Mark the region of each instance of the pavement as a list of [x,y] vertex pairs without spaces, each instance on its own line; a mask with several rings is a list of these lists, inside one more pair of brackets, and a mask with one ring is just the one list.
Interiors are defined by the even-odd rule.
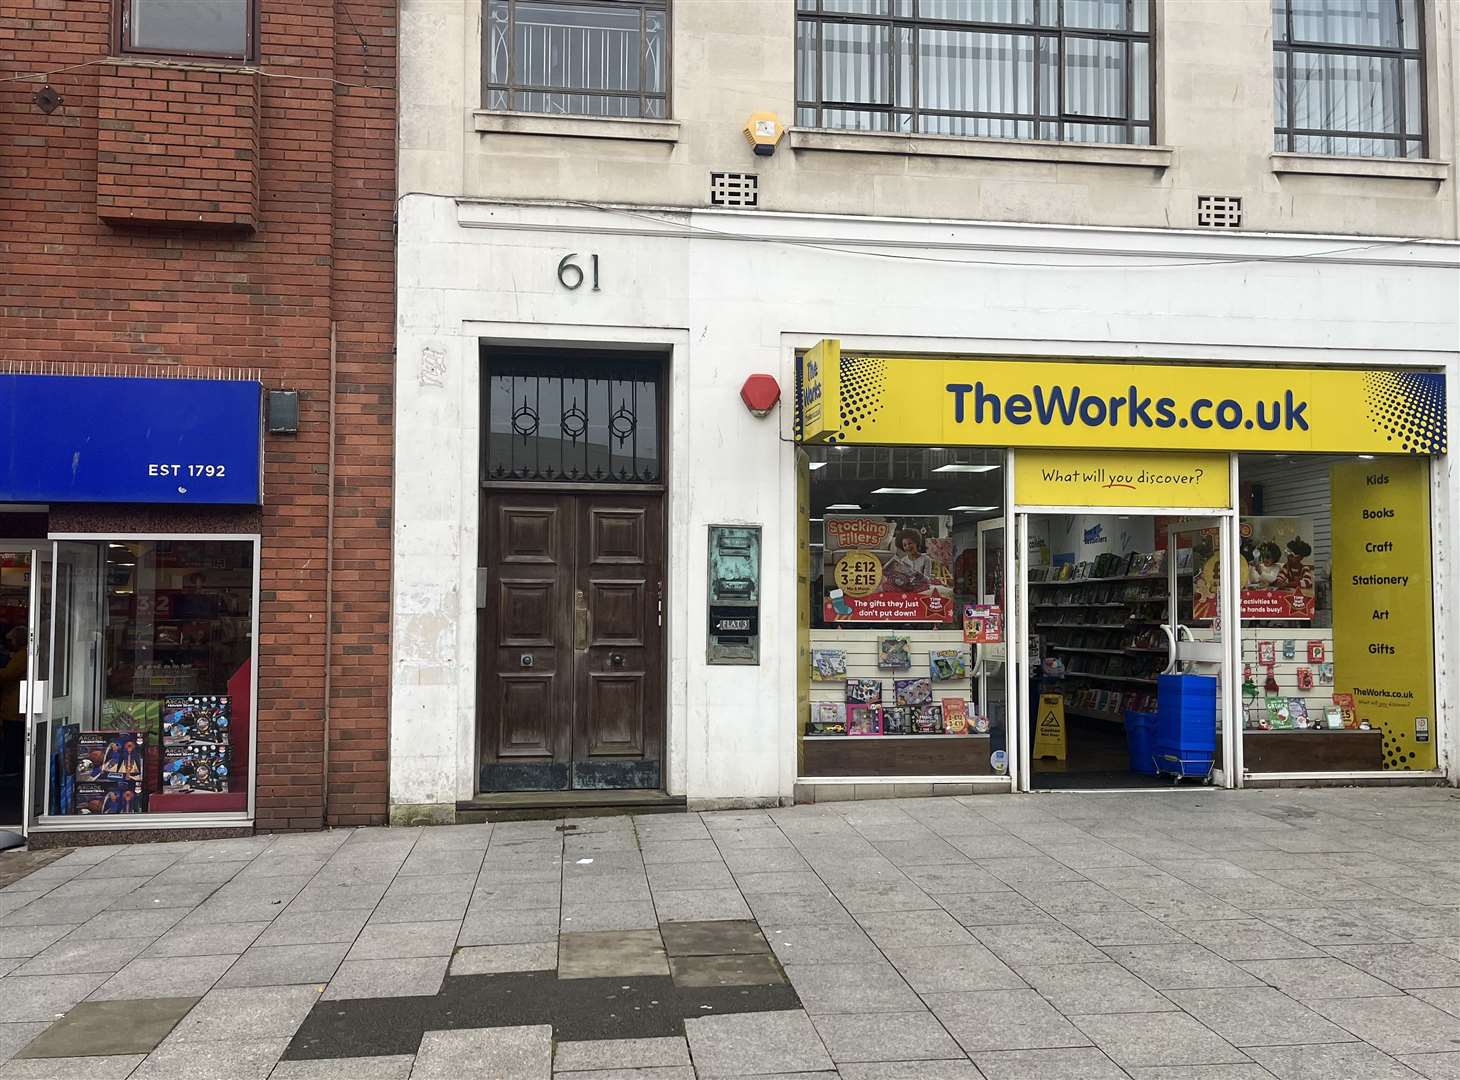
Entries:
[[[765,810],[408,829],[377,829],[76,849],[0,889],[0,1079],[171,1080],[454,1080],[459,1077],[660,1080],[750,1076],[830,1080],[1381,1080],[1460,1079],[1460,795],[1440,787],[1227,792],[1202,790],[847,801]],[[0,854],[0,880],[17,864]]]

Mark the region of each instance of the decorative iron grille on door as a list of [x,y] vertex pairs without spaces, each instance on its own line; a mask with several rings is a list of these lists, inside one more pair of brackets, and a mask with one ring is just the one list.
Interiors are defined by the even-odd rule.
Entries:
[[662,484],[660,360],[611,352],[485,351],[483,387],[483,480],[580,484]]

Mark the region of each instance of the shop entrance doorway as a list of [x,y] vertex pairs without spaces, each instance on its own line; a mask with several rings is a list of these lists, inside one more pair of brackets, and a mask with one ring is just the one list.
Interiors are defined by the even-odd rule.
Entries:
[[16,548],[0,547],[0,829],[19,830],[22,825],[28,716],[27,703],[31,660],[30,625],[32,609],[32,579],[34,572],[34,552],[30,547]]
[[1223,628],[1232,624],[1226,589],[1232,552],[1228,519],[1104,511],[1018,514],[1020,541],[1015,560],[1020,582],[1023,672],[1020,678],[1023,774],[1027,789],[1158,787],[1177,783],[1224,782],[1222,739],[1228,689],[1228,643]]
[[484,493],[481,527],[486,594],[479,615],[478,736],[481,792],[661,788],[664,720],[663,619],[664,542],[663,495],[595,492],[573,493]]

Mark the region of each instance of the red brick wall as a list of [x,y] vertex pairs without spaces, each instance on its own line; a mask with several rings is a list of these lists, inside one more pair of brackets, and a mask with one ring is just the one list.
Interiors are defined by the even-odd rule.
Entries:
[[[301,392],[300,433],[266,438],[260,618],[258,824],[270,830],[385,821],[387,802],[393,283],[395,0],[295,0],[291,4],[261,3],[257,120],[257,216],[254,231],[107,224],[98,218],[98,148],[119,138],[99,130],[99,119],[120,109],[117,78],[190,81],[203,76],[109,63],[111,0],[6,0],[0,7],[0,363],[178,365],[260,369],[266,386]],[[327,531],[331,325],[335,330],[336,459],[327,796],[325,775]],[[13,76],[44,71],[65,102],[48,116],[30,101],[42,81],[15,81]]]
[[147,223],[255,228],[258,212],[259,74],[250,71],[176,70],[130,63],[98,65],[97,216],[113,224]]

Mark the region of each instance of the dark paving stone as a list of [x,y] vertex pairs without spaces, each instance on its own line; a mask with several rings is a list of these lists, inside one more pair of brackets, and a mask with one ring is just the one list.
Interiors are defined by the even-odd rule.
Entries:
[[46,865],[56,861],[70,853],[72,849],[64,847],[49,849],[16,851],[8,852],[0,860],[0,889],[13,884]]
[[553,971],[448,977],[441,992],[433,997],[402,997],[323,1001],[316,1005],[286,1050],[284,1060],[415,1054],[425,1031],[552,1024],[555,1039],[563,1041],[654,1038],[683,1035],[685,1018],[800,1009],[800,1001],[790,986],[676,987],[669,977],[660,976],[560,980]]
[[756,922],[745,920],[716,920],[699,922],[668,922],[661,925],[660,930],[669,957],[763,954],[771,951]]
[[112,1000],[80,1003],[17,1054],[16,1058],[65,1058],[145,1054],[155,1049],[199,1000],[197,996],[168,998]]
[[760,985],[765,986],[785,985],[787,981],[776,959],[768,954],[745,954],[747,955],[673,957],[670,961],[670,974],[676,986],[683,988]]
[[658,930],[630,930],[622,931],[563,933],[558,938],[558,976],[563,979],[628,976],[652,976],[668,974],[665,951]]

